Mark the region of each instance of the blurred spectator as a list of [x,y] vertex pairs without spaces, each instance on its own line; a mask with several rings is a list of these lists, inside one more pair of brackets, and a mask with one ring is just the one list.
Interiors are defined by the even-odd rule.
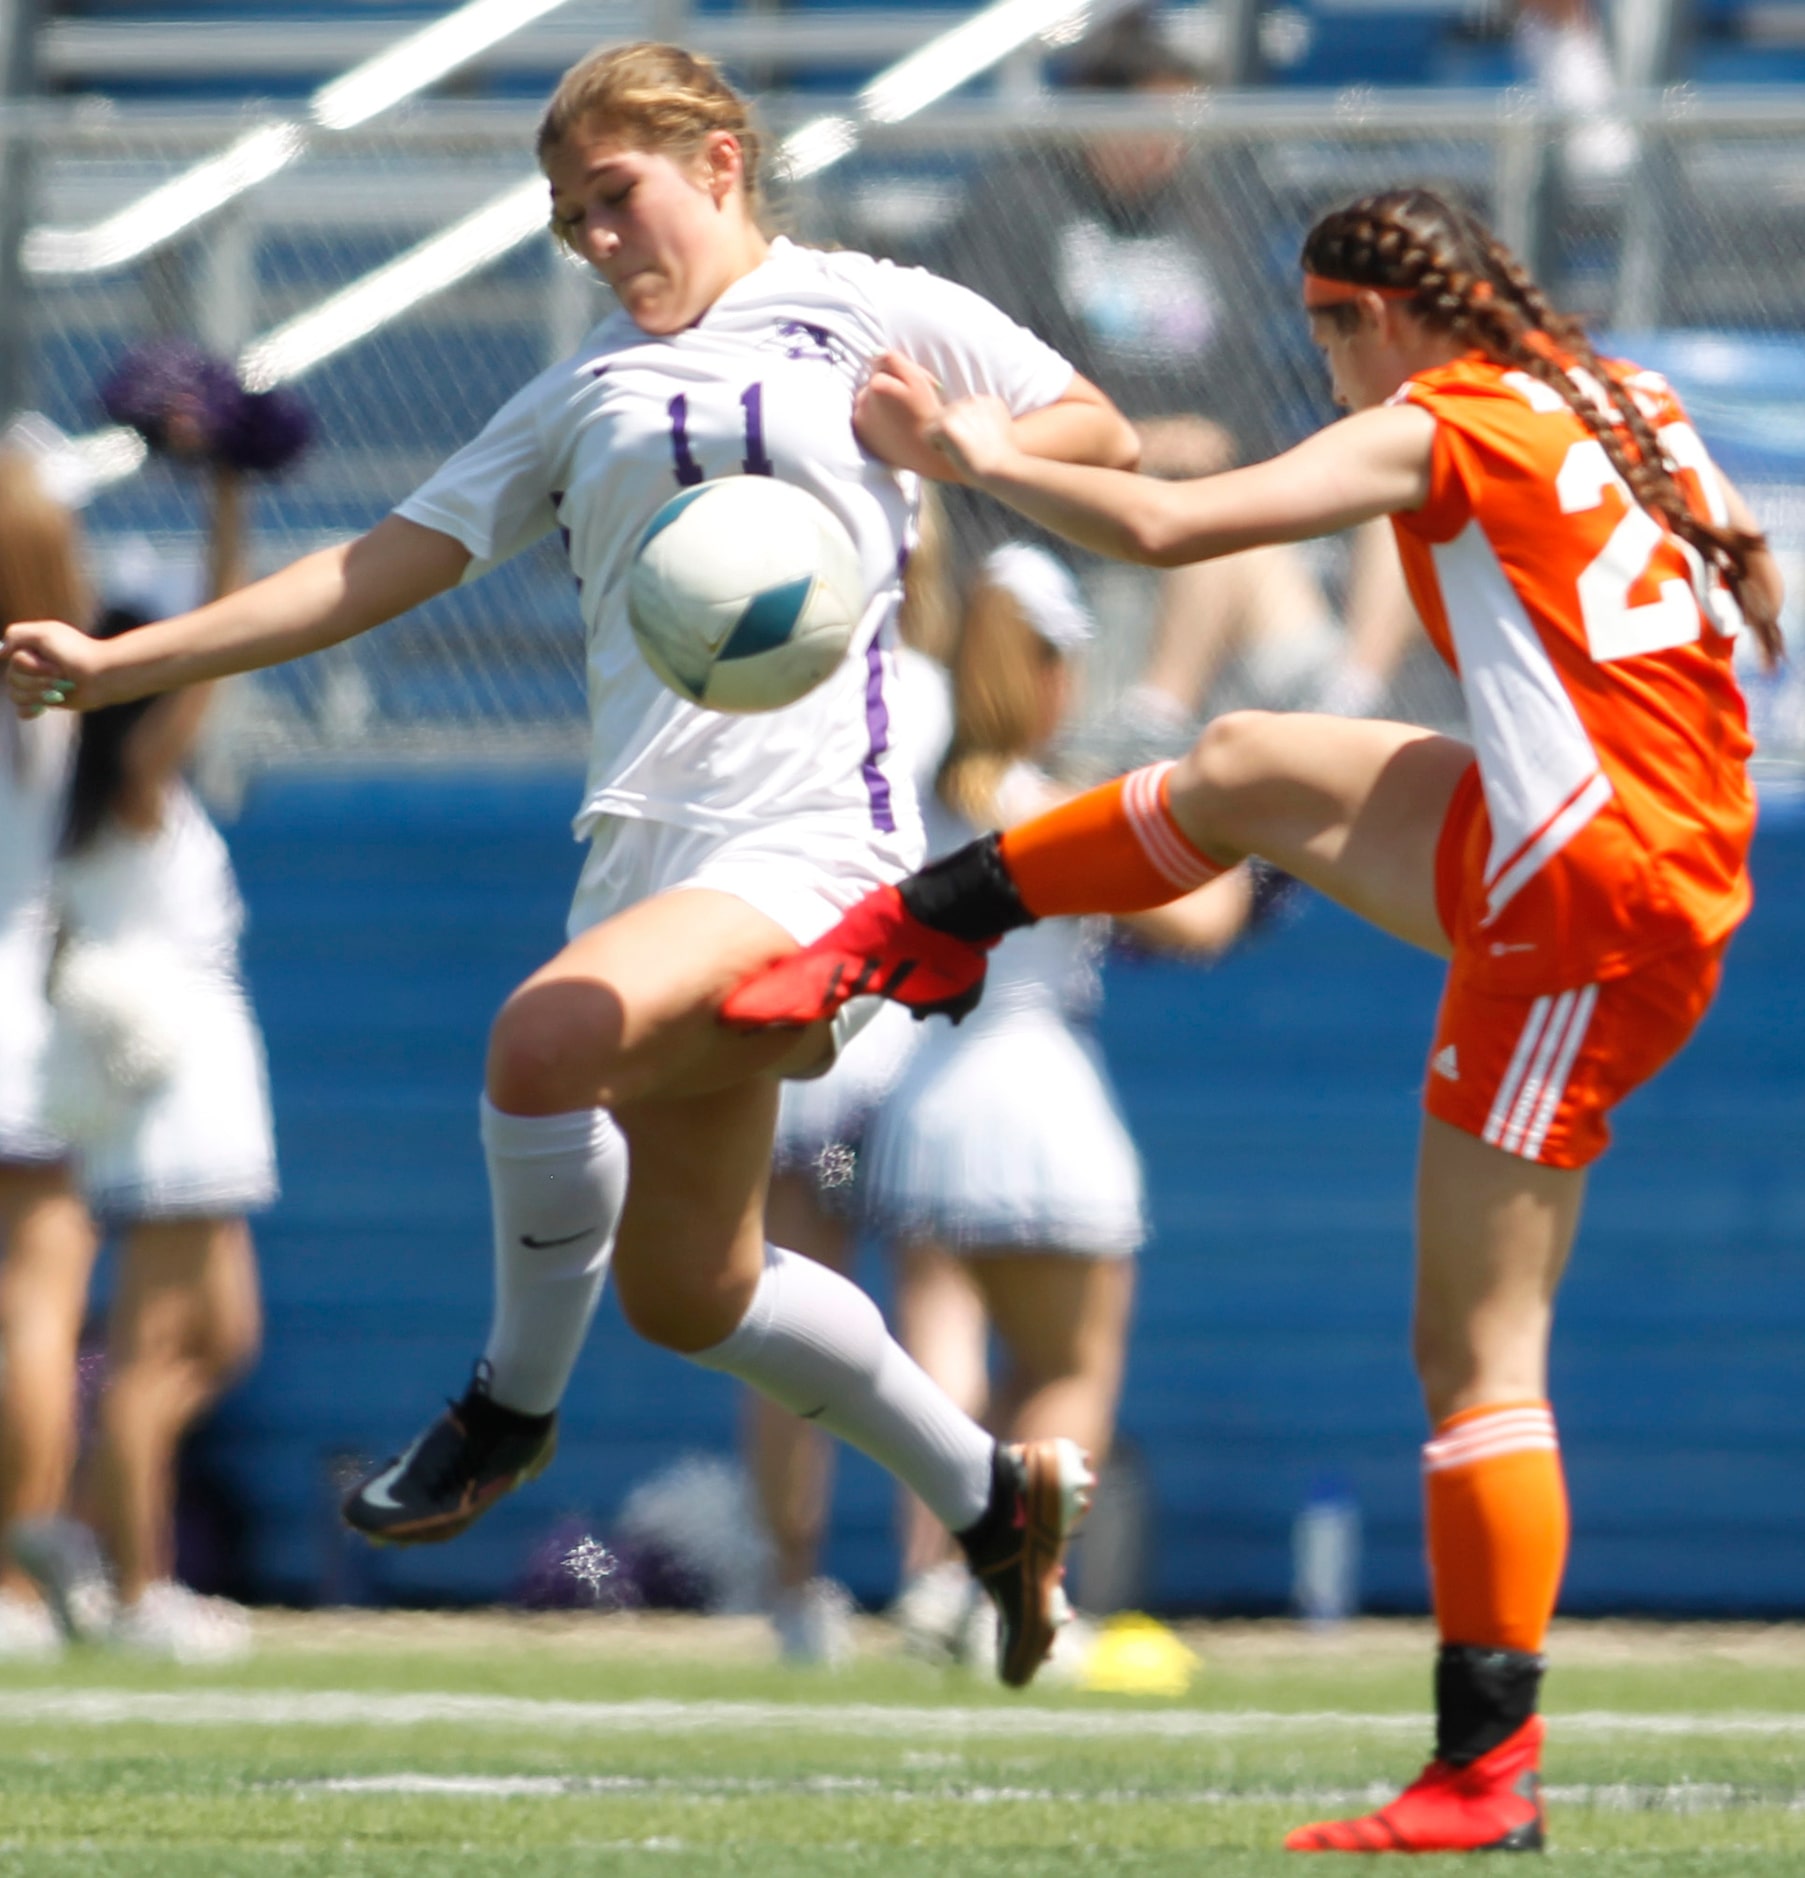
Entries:
[[1618,86],[1602,21],[1590,0],[1521,0],[1515,31],[1520,54],[1538,90],[1550,104],[1577,120],[1563,146],[1568,168],[1575,182],[1608,181],[1621,176],[1635,161],[1638,145],[1634,132],[1614,111]]
[[[51,1129],[44,1113],[42,1059],[51,1021],[46,996],[53,927],[50,894],[51,864],[63,807],[74,721],[57,713],[25,723],[0,707],[0,1534],[15,1517],[54,1515],[62,1503],[77,1444],[75,1355],[96,1239],[72,1180],[66,1145]],[[11,448],[0,452],[0,624],[43,616],[85,620],[91,615],[73,515],[44,491],[31,458]],[[30,1581],[0,1550],[0,1660],[51,1657],[61,1648],[61,1632]]]
[[[1007,1441],[1062,1434],[1083,1443],[1101,1469],[1111,1444],[1134,1286],[1133,1255],[1144,1236],[1140,1165],[1085,1024],[1100,992],[1097,968],[1107,922],[1054,920],[1009,936],[993,955],[984,1003],[958,1027],[933,1023],[869,1129],[869,1213],[895,1251],[897,1332],[906,1349],[949,1394]],[[1041,766],[1074,701],[1071,658],[1092,636],[1092,620],[1070,575],[1044,550],[1016,542],[993,552],[968,599],[954,665],[954,743],[926,809],[931,853],[962,845],[975,830],[1008,825],[1064,794]],[[975,1655],[974,1603],[948,1536],[924,1509],[910,1504],[898,1617],[919,1652]],[[1239,868],[1194,896],[1126,924],[1149,943],[1208,956],[1222,952],[1246,926],[1256,898],[1248,871]],[[994,1328],[1008,1363],[994,1390],[987,1376],[987,1340]]]
[[[1291,369],[1272,339],[1274,316],[1296,316],[1269,273],[1255,222],[1262,193],[1246,152],[1191,148],[1179,130],[1161,126],[1003,158],[981,175],[942,256],[942,267],[1042,334],[1114,398],[1140,431],[1142,472],[1171,479],[1202,475],[1284,447],[1296,401]],[[1143,570],[1100,566],[1085,573],[1112,640],[1140,644],[1143,619],[1151,618],[1146,657],[1105,738],[1098,765],[1113,769],[1187,743],[1197,716],[1214,714],[1217,682],[1234,669],[1236,702],[1299,708],[1338,690],[1371,708],[1409,636],[1401,578],[1391,587],[1400,615],[1374,604],[1367,634],[1347,648],[1308,552],[1280,545],[1151,576]],[[1086,42],[1068,75],[1077,90],[1137,93],[1168,103],[1196,89],[1197,74],[1137,12]],[[965,503],[960,532],[991,540],[1020,523]],[[1349,584],[1373,597],[1377,584],[1367,559],[1396,564],[1387,539],[1359,550]],[[1349,692],[1348,673],[1372,667],[1369,681]]]
[[[249,1648],[248,1618],[237,1607],[195,1594],[174,1580],[175,1463],[181,1436],[255,1352],[260,1334],[258,1287],[246,1216],[275,1196],[273,1142],[261,1041],[237,972],[241,909],[223,841],[180,775],[200,729],[209,687],[92,711],[81,718],[55,870],[57,937],[42,1095],[48,1120],[75,1149],[88,1207],[123,1240],[95,1447],[85,1494],[110,1556],[117,1602],[89,1527],[61,1514],[71,1468],[75,1341],[87,1298],[88,1256],[11,1274],[7,1328],[10,1343],[43,1352],[30,1400],[5,1402],[20,1476],[42,1483],[2,1508],[11,1556],[36,1582],[65,1630],[178,1660],[225,1660]],[[222,470],[215,516],[216,585],[237,585],[237,479]],[[95,628],[103,635],[133,629],[148,614],[115,608]]]

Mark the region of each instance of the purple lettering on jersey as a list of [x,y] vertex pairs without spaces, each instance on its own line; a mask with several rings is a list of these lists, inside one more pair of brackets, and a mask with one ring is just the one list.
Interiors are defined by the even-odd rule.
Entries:
[[813,360],[845,367],[857,367],[859,363],[850,347],[827,328],[803,320],[789,319],[780,323],[776,330],[776,340],[783,348],[786,357],[793,360]]
[[704,481],[704,472],[692,454],[687,431],[688,401],[685,394],[678,393],[669,400],[667,411],[671,423],[674,475],[681,486],[687,487]]
[[744,413],[747,450],[741,464],[747,475],[774,476],[774,466],[765,448],[762,405],[763,384],[756,382],[747,386],[741,394],[740,401]]
[[[561,522],[561,506],[565,492],[560,490],[554,490],[549,493],[549,499],[558,518],[558,532],[568,561],[571,557],[571,530]],[[583,591],[583,581],[579,575],[575,575],[573,565],[573,576],[579,597]]]
[[883,670],[880,637],[874,634],[867,650],[866,715],[870,744],[860,769],[868,792],[874,826],[879,832],[895,833],[896,825],[889,782],[877,761],[889,748],[889,715],[882,688]]

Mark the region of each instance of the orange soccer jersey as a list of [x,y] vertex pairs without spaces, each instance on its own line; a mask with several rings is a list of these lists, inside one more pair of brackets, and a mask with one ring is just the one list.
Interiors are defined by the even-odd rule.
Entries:
[[[1676,948],[1714,946],[1749,908],[1746,858],[1755,812],[1745,764],[1752,745],[1729,659],[1740,617],[1732,597],[1692,550],[1632,499],[1601,446],[1557,393],[1532,376],[1473,355],[1415,376],[1397,394],[1436,417],[1429,498],[1421,509],[1393,517],[1406,577],[1431,640],[1462,681],[1484,807],[1447,832],[1441,906],[1465,976],[1499,991],[1539,994],[1612,978]],[[1656,427],[1699,514],[1726,520],[1716,474],[1674,394],[1657,375],[1614,365]]]

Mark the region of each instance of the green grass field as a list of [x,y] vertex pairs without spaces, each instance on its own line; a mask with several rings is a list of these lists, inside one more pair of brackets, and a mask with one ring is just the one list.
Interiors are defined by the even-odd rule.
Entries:
[[[1182,1701],[1006,1691],[895,1659],[878,1624],[865,1627],[861,1659],[841,1675],[780,1670],[750,1621],[375,1616],[268,1617],[255,1661],[228,1671],[171,1671],[83,1653],[50,1670],[0,1670],[0,1873],[184,1877],[634,1873],[956,1878],[1071,1872],[1237,1877],[1299,1869],[1276,1845],[1287,1825],[1382,1797],[1426,1757],[1429,1635],[1420,1625],[1362,1624],[1323,1640],[1277,1624],[1188,1629],[1205,1667]],[[1791,1630],[1566,1625],[1556,1637],[1548,1693],[1551,1857],[1589,1875],[1805,1873],[1805,1636]]]

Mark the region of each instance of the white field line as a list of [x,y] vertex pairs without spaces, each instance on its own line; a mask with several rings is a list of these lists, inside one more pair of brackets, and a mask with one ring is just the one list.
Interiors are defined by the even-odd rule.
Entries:
[[[906,1803],[951,1802],[976,1805],[1073,1803],[1094,1804],[1273,1805],[1329,1811],[1379,1805],[1395,1795],[1395,1785],[1377,1784],[1356,1788],[1231,1789],[1106,1789],[1097,1791],[993,1786],[958,1781],[905,1785],[872,1777],[820,1775],[790,1778],[702,1777],[451,1775],[396,1773],[275,1783],[298,1795],[333,1794],[530,1799],[601,1795],[746,1796],[756,1794],[875,1798]],[[1564,1784],[1543,1789],[1549,1804],[1614,1812],[1652,1812],[1681,1815],[1712,1814],[1758,1808],[1805,1812],[1805,1794],[1736,1787],[1727,1783]]]
[[[604,1734],[745,1734],[778,1730],[871,1738],[1100,1740],[1208,1740],[1350,1731],[1422,1735],[1429,1725],[1423,1713],[1399,1713],[1069,1709],[645,1700],[621,1702],[534,1699],[451,1693],[379,1694],[348,1690],[286,1691],[9,1690],[0,1701],[0,1729],[46,1725],[260,1728],[313,1727],[399,1729],[443,1725]],[[1805,1738],[1805,1712],[1637,1713],[1598,1711],[1551,1715],[1551,1733],[1626,1737]]]

